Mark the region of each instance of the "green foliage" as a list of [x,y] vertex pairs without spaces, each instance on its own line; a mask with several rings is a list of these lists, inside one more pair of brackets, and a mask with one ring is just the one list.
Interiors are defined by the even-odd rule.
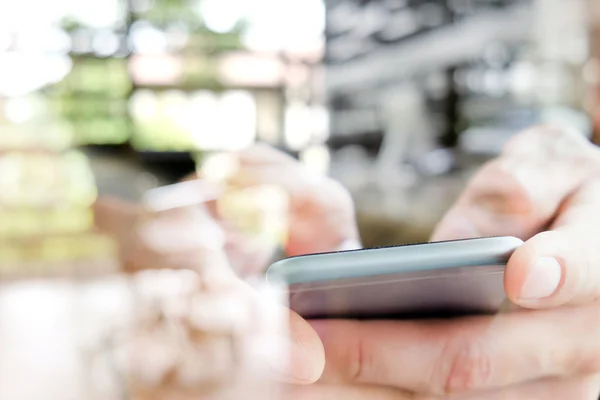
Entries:
[[[77,144],[103,144],[122,143],[131,139],[139,148],[180,151],[193,149],[193,143],[188,133],[178,127],[178,121],[157,117],[150,121],[136,121],[133,126],[128,116],[129,99],[133,86],[128,68],[128,58],[100,58],[72,55],[73,65],[71,73],[62,81],[45,91],[52,98],[51,105],[72,127]],[[185,48],[179,52],[184,59],[182,77],[171,85],[186,91],[197,89],[223,90],[224,88],[218,78],[216,56],[223,52],[243,50],[242,35],[246,28],[247,22],[242,19],[230,33],[214,32],[207,28],[198,10],[198,0],[155,0],[148,11],[134,16],[131,20],[143,20],[152,23],[155,28],[162,30],[168,35],[174,24],[183,25],[182,30],[189,32],[189,40]],[[68,33],[83,28],[82,24],[73,18],[65,18],[61,25]]]
[[60,27],[65,31],[69,33],[74,32],[84,27],[80,22],[73,18],[69,16],[63,18],[60,22]]
[[137,150],[144,151],[189,151],[195,148],[194,142],[188,131],[181,128],[166,119],[159,119],[150,121],[141,121],[136,124],[136,131],[132,140],[132,144]]

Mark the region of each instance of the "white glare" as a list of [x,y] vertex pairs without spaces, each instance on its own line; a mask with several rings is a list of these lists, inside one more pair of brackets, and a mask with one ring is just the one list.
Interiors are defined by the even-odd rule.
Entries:
[[324,145],[310,147],[303,151],[301,155],[301,160],[306,167],[310,170],[320,174],[326,174],[329,170],[330,163],[331,159],[329,149]]
[[5,116],[9,121],[14,123],[19,124],[25,123],[31,120],[34,116],[35,112],[35,108],[31,101],[26,98],[20,97],[9,99],[5,102],[4,111]]
[[292,149],[298,150],[306,147],[312,138],[311,121],[311,110],[303,104],[298,103],[296,104],[291,104],[287,109],[285,115],[285,139],[288,146]]
[[131,111],[134,116],[138,119],[147,120],[151,119],[157,115],[159,108],[158,100],[156,96],[152,91],[140,90],[133,95],[131,99],[130,106]]
[[204,0],[200,2],[199,11],[201,14],[207,27],[214,32],[224,33],[232,31],[247,11],[246,7],[249,2],[246,0]]
[[120,44],[120,40],[118,36],[113,32],[109,30],[102,30],[95,35],[92,43],[92,47],[96,55],[103,57],[107,57],[114,54],[119,50]]
[[[122,9],[119,0],[104,0],[100,1],[94,0],[61,0],[64,2],[70,2],[68,8],[73,16],[74,17],[85,25],[96,28],[109,27],[113,26],[119,22],[122,18]],[[48,3],[53,4],[53,2]]]
[[241,91],[226,92],[220,99],[210,92],[205,92],[195,95],[190,104],[187,120],[189,129],[198,148],[217,150],[238,150],[252,144],[256,137],[256,105],[254,97],[249,93]]
[[157,29],[147,22],[136,22],[131,29],[131,42],[132,46],[136,52],[144,54],[157,54],[164,53],[168,47],[168,42],[164,33]]
[[279,49],[292,50],[298,48],[305,48],[319,41],[325,29],[325,12],[323,0],[254,0],[252,10],[248,18],[250,25],[245,37],[245,44],[254,50],[270,51]]
[[8,53],[4,55],[0,54],[0,94],[7,96],[18,96],[26,94],[39,89],[50,83],[55,82],[63,78],[69,73],[71,66],[70,60],[65,56],[49,56],[41,54],[21,53]]

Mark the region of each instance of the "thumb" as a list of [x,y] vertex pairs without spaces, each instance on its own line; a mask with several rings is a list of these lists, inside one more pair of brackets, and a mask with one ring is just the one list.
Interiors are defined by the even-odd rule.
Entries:
[[597,242],[600,213],[598,206],[600,199],[600,180],[591,181],[576,192],[564,205],[550,231],[539,234],[528,241],[514,253],[508,264],[505,275],[505,289],[512,301],[524,307],[536,309],[584,303],[597,300],[600,296],[600,271],[597,267],[600,263],[600,249]]
[[290,334],[289,361],[286,366],[276,366],[275,373],[281,377],[285,382],[299,384],[311,384],[317,381],[323,373],[325,366],[325,353],[323,345],[317,333],[303,318],[290,311]]
[[[268,359],[274,377],[286,383],[299,384],[311,384],[317,381],[323,373],[325,366],[325,350],[319,335],[307,321],[294,312],[281,308],[279,300],[270,299],[263,299],[260,304],[262,313],[272,314],[285,316],[288,324],[285,337],[278,336],[277,340],[283,339],[283,347],[285,351]],[[256,301],[258,293],[246,283],[240,280],[235,280],[236,285],[235,292],[250,301]],[[258,314],[253,317],[259,318]]]
[[525,132],[511,140],[500,157],[484,166],[473,178],[462,195],[438,226],[434,234],[434,240],[464,239],[485,236],[515,236],[525,240],[548,227],[564,200],[584,182],[596,173],[600,165],[600,153],[587,142],[581,135],[568,131],[546,127],[538,127]]

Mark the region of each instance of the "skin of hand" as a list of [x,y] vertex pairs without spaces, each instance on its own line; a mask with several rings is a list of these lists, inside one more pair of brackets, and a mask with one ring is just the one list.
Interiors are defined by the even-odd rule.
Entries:
[[289,398],[325,399],[332,398],[357,399],[453,399],[460,400],[499,399],[572,399],[597,400],[600,392],[600,245],[600,151],[576,133],[548,126],[542,126],[528,130],[511,140],[500,157],[487,164],[474,176],[461,196],[436,229],[433,240],[446,240],[487,236],[516,236],[527,242],[511,256],[505,275],[505,289],[509,299],[520,309],[494,316],[474,317],[450,320],[406,321],[311,321],[323,343],[327,360],[324,373],[317,384],[306,387],[290,387]]
[[[212,327],[217,326],[223,331],[234,330],[258,312],[266,312],[275,305],[259,304],[257,293],[246,283],[239,279],[231,268],[223,247],[223,239],[215,240],[223,235],[219,226],[203,208],[189,207],[157,213],[142,218],[143,211],[140,206],[114,198],[100,198],[94,206],[97,227],[112,233],[119,243],[121,258],[126,270],[139,280],[144,274],[171,270],[185,272],[184,286],[189,288],[187,296],[195,299],[196,309],[186,309],[187,314],[175,315],[177,321],[183,324],[187,333],[204,329],[208,318]],[[289,327],[280,335],[287,351],[280,355],[286,362],[276,359],[271,360],[271,379],[298,384],[311,384],[319,378],[324,368],[324,351],[318,335],[310,325],[296,314],[287,310],[281,310]],[[170,354],[164,365],[157,365],[158,370],[149,372],[152,376],[151,389],[158,394],[156,385],[169,384],[161,389],[171,394],[165,398],[198,398],[197,393],[179,385],[173,379],[173,367],[186,363],[173,355],[178,353],[165,337],[159,325],[157,329],[145,330],[141,340],[136,339],[127,345],[130,363],[127,368],[128,374],[134,381],[145,382],[144,374],[148,371],[154,348],[162,355]],[[221,303],[232,305],[232,301],[244,305],[239,313],[213,312],[207,317],[207,312],[218,309],[217,305]],[[173,298],[163,298],[153,303],[149,309],[155,308],[164,303],[173,303]],[[254,310],[245,309],[254,303]]]
[[594,132],[593,139],[596,144],[600,143],[600,58],[597,57],[590,60],[587,67],[588,73],[587,97],[586,101],[587,105],[586,110],[591,117]]
[[237,164],[236,173],[227,181],[232,187],[245,188],[268,185],[280,188],[289,196],[289,227],[287,244],[285,250],[287,256],[293,256],[333,251],[337,250],[346,243],[360,243],[353,201],[348,191],[338,183],[324,176],[309,171],[294,158],[265,144],[258,144],[236,153]]
[[[315,373],[311,370],[301,370],[302,360],[297,358],[298,352],[297,341],[312,342],[311,347],[318,347],[319,340],[307,323],[297,316],[289,314],[292,336],[287,337],[284,326],[288,312],[261,296],[249,285],[234,279],[208,285],[193,271],[146,271],[135,275],[133,283],[138,290],[136,305],[138,318],[133,329],[119,341],[115,352],[119,371],[123,372],[130,390],[136,400],[193,399],[226,399],[253,398],[269,400],[280,400],[276,395],[287,376],[282,374],[292,365],[294,375],[313,381],[319,376],[305,375]],[[250,391],[254,397],[246,397]]]
[[[149,214],[140,205],[113,197],[101,197],[94,203],[95,227],[111,234],[118,242],[119,256],[124,270],[128,272],[157,269],[183,269],[206,268],[209,264],[207,258],[219,253],[211,250],[221,249],[225,240],[224,234],[216,223],[202,207],[190,207]],[[195,223],[185,223],[192,220]]]
[[[325,177],[308,173],[296,160],[266,145],[256,145],[237,154],[239,165],[238,172],[231,180],[231,184],[241,188],[263,185],[274,185],[283,189],[290,197],[290,231],[286,252],[290,256],[336,250],[342,245],[349,242],[360,243],[351,196],[341,185]],[[215,231],[223,226],[215,225],[214,214],[198,208],[191,219],[189,210],[180,210],[164,213],[150,221],[144,221],[131,236],[131,225],[137,218],[139,211],[136,206],[113,199],[103,199],[96,204],[96,213],[99,224],[117,233],[126,245],[122,255],[132,271],[147,269],[192,269],[205,272],[214,263],[207,260],[207,254],[216,254],[216,251],[206,252],[205,240],[216,235]],[[273,371],[281,380],[297,384],[309,384],[315,382],[322,374],[324,367],[324,350],[317,334],[309,324],[293,312],[289,312],[290,362],[288,366],[276,366]],[[236,276],[226,274],[225,280],[235,282],[234,287],[243,286]],[[231,232],[225,230],[225,242],[232,238]],[[243,248],[243,243],[233,247]],[[185,179],[195,179],[195,175]]]

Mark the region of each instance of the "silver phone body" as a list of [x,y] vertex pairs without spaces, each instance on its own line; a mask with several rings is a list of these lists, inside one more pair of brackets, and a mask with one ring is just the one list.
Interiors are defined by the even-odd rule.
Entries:
[[520,239],[512,237],[486,238],[441,242],[311,255],[289,258],[273,264],[267,272],[267,281],[285,284],[289,291],[289,305],[292,310],[308,319],[337,318],[371,319],[378,318],[435,318],[497,313],[507,301],[504,286],[504,270],[511,255],[523,243]]

